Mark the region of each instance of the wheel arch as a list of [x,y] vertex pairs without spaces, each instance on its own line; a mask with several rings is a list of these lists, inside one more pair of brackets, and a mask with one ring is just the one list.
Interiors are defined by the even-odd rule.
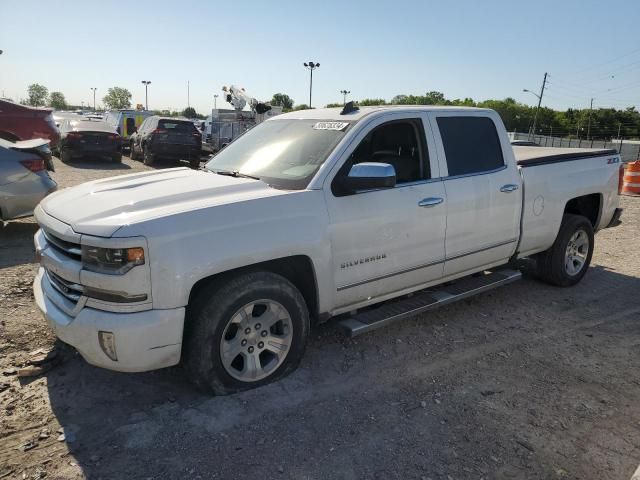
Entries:
[[210,275],[199,280],[192,286],[189,295],[188,305],[192,305],[192,300],[202,289],[215,287],[217,283],[224,281],[232,276],[261,271],[274,273],[280,275],[290,281],[301,293],[308,307],[310,316],[314,322],[319,319],[319,303],[317,279],[315,269],[311,258],[305,255],[294,255],[261,262]]
[[567,201],[563,214],[572,214],[584,216],[589,220],[593,227],[594,231],[598,229],[602,213],[603,197],[601,193],[593,193],[573,198]]

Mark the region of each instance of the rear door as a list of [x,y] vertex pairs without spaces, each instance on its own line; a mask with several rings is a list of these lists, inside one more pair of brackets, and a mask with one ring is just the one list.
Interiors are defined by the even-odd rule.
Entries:
[[445,112],[430,112],[430,120],[436,139],[447,202],[447,224],[445,245],[446,257],[444,276],[455,275],[482,267],[487,268],[494,265],[506,263],[515,250],[519,233],[519,221],[521,208],[520,179],[516,165],[507,165],[502,151],[510,147],[498,133],[495,122],[500,122],[499,118],[492,118],[485,112]]

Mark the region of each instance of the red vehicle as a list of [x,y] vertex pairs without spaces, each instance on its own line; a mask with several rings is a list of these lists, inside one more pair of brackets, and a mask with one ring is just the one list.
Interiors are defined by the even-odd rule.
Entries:
[[53,118],[51,109],[33,107],[22,105],[6,100],[0,100],[0,137],[10,141],[27,140],[37,138],[43,138],[49,140],[51,147],[55,147],[60,137],[60,135]]

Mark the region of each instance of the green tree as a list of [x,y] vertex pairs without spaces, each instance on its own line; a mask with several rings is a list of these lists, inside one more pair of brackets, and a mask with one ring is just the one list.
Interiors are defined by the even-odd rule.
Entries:
[[311,108],[307,105],[305,104],[301,104],[296,106],[291,110],[295,111],[304,110]]
[[50,93],[49,100],[49,106],[57,110],[63,110],[67,109],[67,105],[65,97],[62,92],[55,91]]
[[196,118],[197,114],[197,113],[193,107],[188,107],[183,110],[182,115],[183,116],[187,118]]
[[332,108],[339,107],[343,107],[343,104],[341,103],[332,103],[325,105],[325,108]]
[[279,93],[275,93],[270,103],[273,106],[279,106],[283,107],[283,111],[289,111],[293,109],[294,101],[287,94]]
[[372,106],[385,105],[386,103],[387,102],[383,99],[379,99],[381,98],[375,99],[363,99],[357,102],[359,106]]
[[105,106],[111,109],[125,109],[131,107],[131,99],[132,95],[126,88],[118,87],[113,87],[108,89],[107,94],[103,99]]
[[42,85],[36,83],[28,86],[28,97],[27,104],[33,106],[43,106],[46,104],[48,95],[48,89]]

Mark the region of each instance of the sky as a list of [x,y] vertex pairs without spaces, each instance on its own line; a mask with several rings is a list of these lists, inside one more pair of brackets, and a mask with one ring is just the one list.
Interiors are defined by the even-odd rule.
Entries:
[[540,0],[535,2],[451,0],[295,1],[163,1],[59,0],[55,2],[24,0],[1,0],[0,50],[0,95],[18,100],[25,98],[28,84],[41,83],[51,91],[62,91],[70,104],[93,104],[91,87],[97,87],[97,106],[109,87],[118,86],[131,90],[133,105],[144,102],[144,80],[149,80],[149,108],[183,110],[187,105],[187,81],[190,85],[189,103],[200,113],[209,113],[218,94],[218,107],[222,107],[222,85],[242,86],[253,97],[266,102],[277,92],[287,93],[298,104],[309,103],[309,72],[302,63],[312,61],[321,63],[313,77],[313,107],[342,101],[341,89],[350,90],[349,99],[378,98],[390,99],[397,94],[420,94],[437,89],[450,98],[470,97],[476,100],[511,97],[526,104],[537,104],[537,98],[523,89],[539,92],[545,71],[550,75],[542,104],[556,109],[585,108],[594,97],[594,107],[640,107],[640,1]]

